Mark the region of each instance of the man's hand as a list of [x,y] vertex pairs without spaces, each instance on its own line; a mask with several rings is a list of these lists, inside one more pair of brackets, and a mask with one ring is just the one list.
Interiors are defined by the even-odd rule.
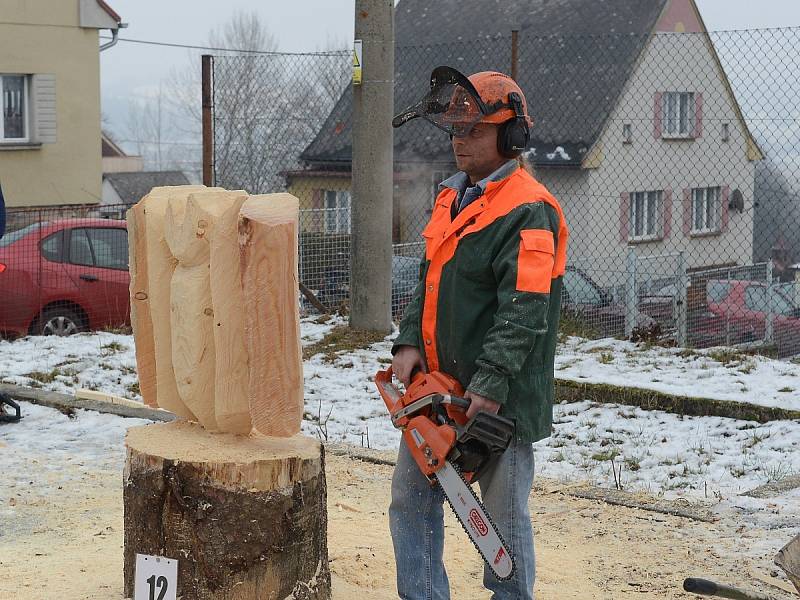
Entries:
[[482,411],[495,414],[499,411],[501,405],[498,403],[484,396],[467,391],[464,397],[471,400],[471,401],[466,413],[466,417],[469,419],[479,412]]
[[392,369],[395,375],[402,384],[407,387],[410,385],[412,373],[416,370],[425,371],[423,356],[417,347],[408,345],[401,346],[393,357],[392,364]]

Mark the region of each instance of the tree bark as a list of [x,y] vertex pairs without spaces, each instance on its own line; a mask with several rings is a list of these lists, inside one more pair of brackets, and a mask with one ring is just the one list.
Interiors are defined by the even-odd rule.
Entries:
[[320,600],[330,598],[330,574],[328,570],[326,492],[323,449],[319,441],[299,435],[288,438],[250,437],[208,432],[196,424],[181,421],[129,429],[126,439],[127,457],[124,479],[124,589],[126,597],[132,597],[136,553],[178,559],[178,596],[185,600],[244,600],[269,599]]

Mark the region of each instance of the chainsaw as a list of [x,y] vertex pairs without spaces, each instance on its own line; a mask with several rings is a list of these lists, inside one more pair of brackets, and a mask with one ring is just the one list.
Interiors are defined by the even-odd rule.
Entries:
[[394,426],[403,432],[403,437],[416,463],[432,485],[439,485],[458,519],[485,562],[498,579],[507,580],[514,574],[514,561],[508,545],[504,542],[494,523],[470,486],[481,478],[509,446],[514,434],[514,421],[486,412],[480,412],[470,419],[465,416],[471,400],[463,398],[464,390],[456,380],[441,372],[415,373],[404,395],[392,381],[392,368],[376,373],[375,382],[389,411]]

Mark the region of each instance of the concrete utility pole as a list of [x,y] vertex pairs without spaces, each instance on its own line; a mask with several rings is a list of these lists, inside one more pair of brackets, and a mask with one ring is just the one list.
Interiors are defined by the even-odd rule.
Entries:
[[391,279],[393,176],[393,135],[391,120],[393,114],[394,58],[394,0],[355,0],[355,40],[362,40],[361,83],[353,86],[353,142],[351,200],[351,279],[350,298],[351,304],[350,327],[389,332],[391,328]]

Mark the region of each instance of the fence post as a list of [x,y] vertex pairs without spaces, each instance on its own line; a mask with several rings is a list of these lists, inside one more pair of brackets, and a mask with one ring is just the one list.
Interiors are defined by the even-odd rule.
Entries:
[[686,347],[688,344],[688,285],[686,269],[686,264],[684,252],[680,251],[678,255],[676,295],[674,310],[674,317],[676,328],[676,342],[679,347]]
[[631,338],[635,326],[637,306],[636,281],[637,259],[635,247],[630,245],[627,247],[626,264],[625,305],[625,334],[626,338]]
[[362,40],[362,84],[353,86],[352,189],[351,285],[350,290],[351,315],[349,324],[352,328],[389,332],[391,328],[391,315],[393,167],[393,133],[391,122],[393,113],[394,53],[394,2],[387,0],[355,0],[355,38]]
[[765,322],[765,344],[771,344],[774,340],[774,329],[775,295],[775,287],[773,279],[774,264],[771,258],[767,264],[766,282],[767,286],[766,293],[767,307]]
[[512,79],[517,80],[518,72],[518,30],[512,30],[511,44],[511,75]]
[[202,81],[201,89],[202,113],[202,176],[203,184],[209,187],[214,186],[214,143],[213,120],[213,85],[212,81],[213,67],[213,55],[202,55],[201,59],[202,63],[201,73]]

